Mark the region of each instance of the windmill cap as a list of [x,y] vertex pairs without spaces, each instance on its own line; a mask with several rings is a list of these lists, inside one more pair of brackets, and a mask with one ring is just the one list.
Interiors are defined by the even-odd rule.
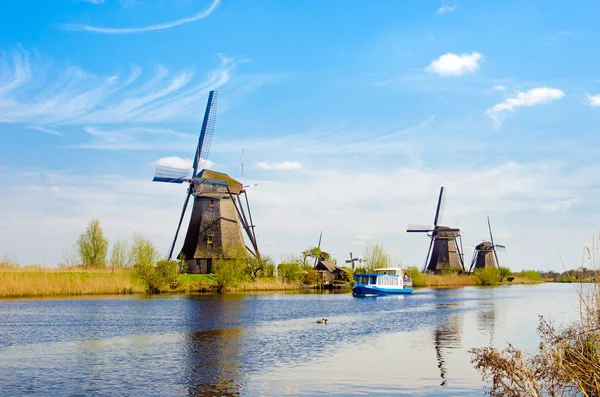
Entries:
[[242,184],[238,181],[223,173],[205,169],[203,169],[194,180],[199,180],[206,179],[212,181],[220,182],[224,182],[228,186],[231,193],[237,195],[241,193],[244,188]]

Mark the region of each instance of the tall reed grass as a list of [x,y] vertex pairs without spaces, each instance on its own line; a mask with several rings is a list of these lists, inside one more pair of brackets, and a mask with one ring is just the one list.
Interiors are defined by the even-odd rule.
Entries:
[[146,289],[142,282],[131,271],[125,270],[95,269],[86,271],[79,269],[74,270],[18,268],[8,269],[0,269],[0,298],[19,297],[39,297],[69,295],[129,294],[134,293],[143,293]]

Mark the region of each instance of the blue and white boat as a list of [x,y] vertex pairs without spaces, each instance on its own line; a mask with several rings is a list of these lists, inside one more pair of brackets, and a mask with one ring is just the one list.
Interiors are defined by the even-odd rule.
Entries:
[[412,281],[405,272],[403,277],[401,268],[394,267],[374,269],[373,273],[363,274],[354,274],[355,283],[353,289],[353,296],[377,296],[386,295],[411,294],[413,291]]

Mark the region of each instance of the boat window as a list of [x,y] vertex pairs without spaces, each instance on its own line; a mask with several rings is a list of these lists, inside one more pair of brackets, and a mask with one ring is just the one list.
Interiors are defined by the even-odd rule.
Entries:
[[370,284],[376,284],[376,282],[377,276],[369,276],[371,277]]

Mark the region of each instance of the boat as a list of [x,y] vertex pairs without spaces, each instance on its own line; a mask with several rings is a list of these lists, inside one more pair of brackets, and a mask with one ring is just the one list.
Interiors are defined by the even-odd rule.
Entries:
[[412,281],[405,272],[403,277],[402,268],[394,267],[381,268],[374,269],[372,273],[360,274],[355,274],[354,279],[353,296],[376,296],[389,295],[412,294],[413,290]]

